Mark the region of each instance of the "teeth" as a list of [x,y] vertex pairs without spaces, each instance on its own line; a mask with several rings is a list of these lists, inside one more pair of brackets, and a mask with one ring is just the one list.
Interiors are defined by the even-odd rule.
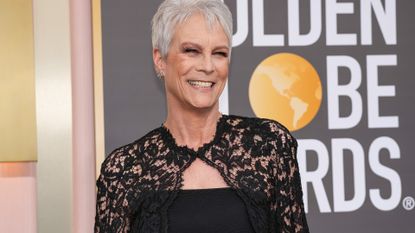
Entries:
[[210,87],[214,84],[211,82],[199,81],[195,81],[189,80],[188,83],[192,85],[192,86],[205,88]]

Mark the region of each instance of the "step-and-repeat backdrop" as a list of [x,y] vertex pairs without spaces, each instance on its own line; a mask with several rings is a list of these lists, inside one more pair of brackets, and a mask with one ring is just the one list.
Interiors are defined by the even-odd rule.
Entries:
[[[221,110],[231,114],[266,117],[280,121],[290,129],[299,142],[298,159],[302,177],[305,207],[312,232],[325,233],[365,233],[369,232],[386,233],[396,232],[405,233],[414,232],[415,221],[415,142],[415,78],[414,73],[415,57],[415,2],[409,0],[225,0],[234,15],[233,53],[228,87],[221,104]],[[162,123],[166,113],[163,85],[155,76],[152,63],[150,21],[160,1],[142,1],[130,0],[118,1],[102,0],[102,26],[105,120],[105,141],[106,153],[119,146],[135,140]]]

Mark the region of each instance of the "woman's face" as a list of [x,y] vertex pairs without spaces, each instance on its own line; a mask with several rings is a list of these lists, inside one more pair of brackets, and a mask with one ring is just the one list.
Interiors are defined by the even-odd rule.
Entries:
[[191,110],[202,109],[210,109],[218,107],[218,99],[225,85],[228,74],[229,60],[228,58],[230,50],[227,37],[220,24],[216,23],[209,27],[203,16],[199,14],[195,14],[182,24],[177,25],[170,46],[167,57],[162,59],[158,50],[154,50],[154,61],[159,70],[163,72],[165,76],[165,86],[168,104],[170,108],[174,109],[183,108]]

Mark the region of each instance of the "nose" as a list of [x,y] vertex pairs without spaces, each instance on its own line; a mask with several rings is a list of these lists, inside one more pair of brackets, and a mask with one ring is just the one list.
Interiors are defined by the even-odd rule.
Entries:
[[199,69],[202,73],[203,72],[207,74],[211,74],[210,73],[214,72],[214,67],[213,57],[210,55],[204,55],[200,62],[201,63]]

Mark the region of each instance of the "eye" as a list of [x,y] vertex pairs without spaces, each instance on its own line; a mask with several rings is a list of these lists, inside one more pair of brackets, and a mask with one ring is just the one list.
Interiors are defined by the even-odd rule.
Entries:
[[220,51],[216,52],[213,54],[221,56],[226,58],[227,56],[228,58],[228,53],[223,51]]
[[194,54],[198,54],[199,52],[197,49],[193,48],[184,48],[183,51],[185,53]]

